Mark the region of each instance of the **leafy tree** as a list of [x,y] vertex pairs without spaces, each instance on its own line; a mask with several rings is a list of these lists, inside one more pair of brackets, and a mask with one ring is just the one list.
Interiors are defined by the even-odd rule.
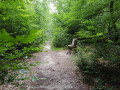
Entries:
[[[49,13],[49,8],[47,7],[42,7],[45,5],[47,6],[47,2],[46,1],[42,2],[37,2],[37,0],[34,0],[34,2],[33,4],[33,0],[1,0],[0,3],[0,43],[0,83],[2,84],[7,83],[14,82],[14,78],[15,80],[17,76],[16,71],[18,71],[22,69],[28,69],[30,65],[26,65],[24,59],[26,59],[32,56],[31,53],[39,50],[38,46],[41,44],[43,44],[46,39],[46,37],[45,33],[47,28],[46,29],[47,16],[44,14]],[[41,4],[45,4],[39,7],[39,10],[35,10],[38,9],[38,8],[36,5],[40,5]],[[37,13],[40,12],[42,13]]]

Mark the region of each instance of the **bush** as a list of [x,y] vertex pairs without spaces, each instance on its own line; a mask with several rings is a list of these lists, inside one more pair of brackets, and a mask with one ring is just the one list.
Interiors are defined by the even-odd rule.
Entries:
[[36,37],[33,43],[32,42],[33,47],[37,47],[41,44],[43,44],[46,40],[47,36],[46,38],[45,31],[44,30],[41,30],[37,31],[36,35],[35,33]]
[[[39,27],[36,26],[41,26],[35,22],[39,20],[35,17],[38,16],[40,17],[40,15],[36,14],[35,8],[34,7],[32,3],[27,3],[23,0],[0,0],[0,21],[1,19],[0,28],[0,84],[11,83],[11,82],[13,83],[17,76],[17,72],[22,69],[29,69],[29,68],[28,64],[27,66],[23,65],[25,63],[25,59],[31,57],[33,52],[39,51],[40,48],[34,47],[42,43],[45,37],[44,33],[43,35],[43,30],[38,31],[38,29],[42,27],[43,26]],[[34,41],[34,45],[32,45],[33,43]],[[43,18],[42,16],[41,18]]]
[[92,46],[89,46],[84,44],[84,46],[81,44],[79,44],[79,48],[76,50],[78,50],[77,55],[78,56],[77,61],[77,65],[79,69],[82,73],[82,80],[86,83],[95,87],[94,88],[93,90],[114,90],[112,89],[119,90],[117,89],[119,86],[120,78],[119,74],[120,76],[120,67],[119,63],[120,63],[119,53],[120,47],[118,46],[117,46],[110,44],[102,44],[98,43]]
[[65,32],[67,32],[67,29],[63,29],[62,27],[57,27],[59,28],[56,28],[54,33],[53,34],[53,38],[52,42],[53,46],[58,47],[64,47],[71,43],[72,39],[71,40],[71,35],[69,35]]
[[103,60],[108,61],[110,62],[108,63],[114,64],[119,66],[120,64],[120,56],[119,58],[120,52],[120,46],[115,45],[111,44],[103,43],[105,44],[101,43],[97,43],[95,46],[96,50],[95,48],[96,52],[95,52],[97,56],[97,58],[103,58]]

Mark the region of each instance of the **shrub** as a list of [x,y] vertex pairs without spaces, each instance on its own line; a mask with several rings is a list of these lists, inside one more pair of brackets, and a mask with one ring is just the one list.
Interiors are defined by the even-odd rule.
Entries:
[[35,33],[36,37],[33,43],[31,44],[35,47],[39,46],[39,45],[44,43],[45,42],[47,37],[46,38],[45,31],[44,30],[41,30],[37,31],[36,35]]
[[120,59],[119,54],[120,56],[120,47],[116,45],[104,43],[105,44],[101,43],[97,43],[95,46],[96,50],[95,48],[96,52],[95,52],[97,56],[97,58],[103,58],[103,60],[108,61],[110,62],[108,63],[114,64],[119,66],[120,64]]
[[114,90],[112,89],[119,90],[117,89],[119,86],[120,78],[119,74],[120,76],[120,67],[119,63],[120,63],[119,57],[119,53],[120,47],[118,46],[117,46],[110,44],[102,44],[98,43],[92,46],[86,45],[84,43],[84,47],[82,44],[79,44],[79,48],[76,50],[78,50],[77,55],[78,56],[77,61],[77,65],[79,69],[82,73],[83,77],[82,78],[83,81],[88,84],[94,86],[94,89],[92,90]]
[[68,45],[71,41],[71,35],[69,35],[66,33],[67,31],[68,30],[61,27],[57,27],[59,28],[56,28],[54,33],[53,34],[53,38],[52,42],[53,46],[58,47],[64,47]]

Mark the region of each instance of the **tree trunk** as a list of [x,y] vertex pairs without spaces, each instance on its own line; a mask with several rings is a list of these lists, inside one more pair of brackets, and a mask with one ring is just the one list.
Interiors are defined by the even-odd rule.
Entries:
[[114,41],[117,42],[119,38],[118,37],[118,33],[117,35],[118,31],[116,25],[116,21],[114,15],[114,3],[116,3],[112,0],[110,3],[110,13],[112,25],[110,29],[112,29],[108,31],[111,31],[113,29],[115,33],[114,34]]

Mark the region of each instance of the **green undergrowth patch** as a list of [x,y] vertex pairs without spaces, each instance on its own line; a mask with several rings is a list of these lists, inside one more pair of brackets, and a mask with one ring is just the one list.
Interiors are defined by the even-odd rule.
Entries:
[[0,62],[1,66],[0,64],[0,82],[1,86],[3,84],[10,83],[14,83],[14,81],[18,75],[18,74],[17,72],[23,69],[25,70],[29,70],[29,67],[33,64],[28,64],[26,60],[27,59],[33,56],[32,53],[34,53],[40,50],[38,49],[40,48],[35,48],[31,47],[27,48],[28,47],[24,47],[21,52],[21,50],[15,50],[8,53],[7,52],[3,54],[2,54]]
[[45,41],[37,47],[39,48],[38,52],[42,52],[44,48],[45,44],[48,40],[45,40]]
[[67,50],[67,48],[66,47],[62,48],[57,48],[53,46],[51,46],[51,49],[54,51],[58,51]]
[[69,45],[71,43],[72,39],[72,35],[71,35],[67,33],[68,29],[66,28],[58,27],[53,29],[52,40],[51,42],[53,46],[60,48],[63,47],[67,47],[67,45]]
[[51,49],[54,51],[58,51],[67,50],[67,47],[59,47],[59,48],[54,46],[51,41],[50,45],[51,43]]
[[[29,63],[29,58],[34,57],[36,56],[33,56],[33,53],[40,52],[43,50],[45,43],[44,41],[43,43],[42,43],[37,47],[33,46],[30,44],[21,44],[21,43],[17,45],[13,45],[10,47],[7,46],[7,44],[3,52],[0,52],[0,85],[15,85],[13,86],[17,87],[21,85],[21,84],[18,82],[22,80],[31,79],[27,77],[24,75],[26,74],[30,71],[30,67],[33,66],[38,65],[38,62],[36,61],[32,63]],[[22,75],[22,77],[19,77],[17,76]]]
[[120,85],[120,67],[119,63],[120,63],[119,59],[120,59],[118,55],[119,53],[120,48],[119,46],[104,44],[89,45],[84,45],[86,44],[82,45],[83,44],[79,45],[78,49],[76,50],[78,50],[76,56],[77,54],[77,58],[74,58],[77,60],[77,64],[76,62],[78,69],[78,71],[82,73],[82,77],[79,79],[81,80],[85,83],[95,88],[90,89],[92,90],[119,90],[120,88],[119,83]]

